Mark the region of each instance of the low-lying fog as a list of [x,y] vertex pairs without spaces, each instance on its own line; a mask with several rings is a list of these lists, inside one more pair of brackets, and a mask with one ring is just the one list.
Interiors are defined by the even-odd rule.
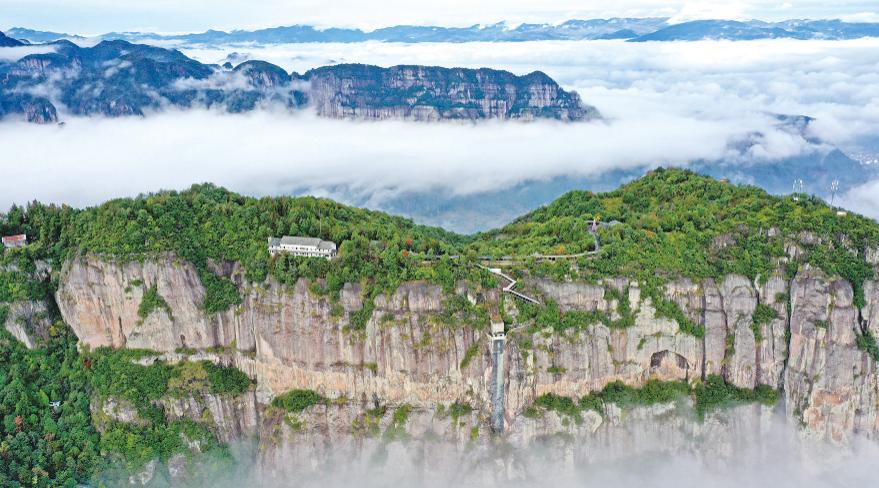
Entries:
[[[869,159],[876,149],[863,143],[879,136],[879,39],[836,42],[778,40],[746,42],[628,43],[617,41],[440,44],[319,44],[183,48],[184,52],[204,62],[221,62],[234,51],[237,59],[265,59],[297,72],[333,62],[364,62],[385,65],[412,63],[455,66],[503,68],[521,74],[540,68],[567,88],[575,89],[607,118],[606,122],[566,125],[550,122],[527,124],[429,124],[394,122],[375,123],[320,120],[308,114],[271,111],[240,115],[203,111],[154,113],[143,119],[84,119],[64,116],[66,127],[44,127],[9,121],[0,123],[0,208],[34,199],[88,206],[110,198],[210,181],[252,195],[311,192],[380,207],[384,200],[412,192],[429,191],[460,196],[507,189],[521,182],[567,176],[593,176],[604,171],[726,158],[745,164],[770,164],[777,159],[828,149],[775,127],[769,113],[806,114],[817,118],[808,135]],[[841,199],[846,206],[879,218],[879,180],[855,189]],[[730,153],[727,145],[757,131],[767,136],[744,155]]]
[[575,441],[563,435],[532,443],[525,448],[512,446],[501,439],[460,446],[440,439],[395,441],[386,444],[368,439],[351,442],[339,437],[330,445],[317,447],[322,441],[303,437],[300,444],[288,448],[296,452],[279,457],[281,465],[261,464],[258,448],[251,444],[233,444],[234,463],[204,463],[193,478],[176,478],[177,484],[192,488],[230,488],[243,486],[293,488],[464,487],[524,487],[551,486],[564,488],[585,487],[642,488],[722,488],[767,487],[775,488],[870,487],[879,483],[879,446],[873,441],[860,440],[851,445],[833,445],[801,440],[791,426],[777,425],[766,431],[750,431],[753,424],[738,432],[729,426],[720,426],[733,432],[713,438],[710,434],[697,443],[682,442],[675,434],[664,440],[649,428],[631,431],[617,438],[612,434],[609,442],[622,443],[629,451],[619,456],[620,446],[610,447],[614,454],[603,452],[602,441]]

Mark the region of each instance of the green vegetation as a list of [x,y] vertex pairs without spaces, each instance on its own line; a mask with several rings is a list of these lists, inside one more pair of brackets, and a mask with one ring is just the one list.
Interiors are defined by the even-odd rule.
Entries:
[[[73,333],[64,324],[55,324],[50,330],[50,338],[43,348],[28,350],[0,326],[0,439],[0,487],[73,487],[90,480],[93,473],[103,465],[99,450],[99,436],[92,424],[89,406],[88,372],[80,358]],[[53,401],[61,402],[57,410],[50,405]]]
[[[852,214],[842,217],[818,198],[801,196],[799,200],[775,197],[756,187],[732,185],[687,171],[659,169],[612,192],[600,194],[584,191],[574,191],[502,228],[479,235],[471,246],[478,255],[501,256],[526,256],[536,253],[577,253],[589,250],[593,244],[587,221],[598,216],[605,223],[616,219],[620,224],[600,228],[601,252],[594,258],[580,258],[564,273],[580,279],[593,280],[609,276],[630,276],[646,287],[660,288],[664,281],[678,277],[698,279],[736,273],[755,279],[768,276],[776,269],[775,258],[783,256],[785,239],[797,236],[801,232],[812,232],[820,240],[815,244],[803,244],[804,256],[799,263],[809,263],[831,274],[839,274],[855,286],[856,305],[863,306],[863,281],[873,276],[873,269],[865,262],[864,247],[879,245],[879,226],[872,220]],[[546,267],[532,267],[533,272],[544,271],[546,276],[559,276]],[[778,229],[772,238],[768,231],[772,226]],[[837,239],[845,235],[850,247]]]
[[676,321],[681,331],[698,338],[703,338],[705,333],[703,325],[694,322],[687,317],[676,302],[666,299],[656,289],[648,289],[648,294],[653,300],[657,316],[671,319]]
[[[365,436],[374,437],[380,434],[381,422],[387,412],[387,407],[383,405],[377,405],[373,408],[368,410],[362,415],[354,419],[352,423],[352,427],[355,433]],[[406,417],[408,420],[408,412],[406,412]],[[393,433],[388,435],[394,435]]]
[[664,382],[656,380],[649,380],[642,388],[634,388],[619,381],[612,382],[605,386],[599,394],[600,398],[606,402],[614,403],[622,407],[627,407],[641,405],[651,405],[669,402],[681,397],[686,396],[689,391],[689,385],[682,381],[670,381]]
[[128,423],[112,422],[101,436],[100,446],[102,451],[112,453],[112,457],[123,463],[126,469],[130,471],[140,469],[149,461],[156,459],[166,462],[176,454],[192,455],[189,447],[189,443],[198,443],[199,451],[213,456],[230,457],[227,451],[217,440],[214,434],[203,425],[190,420],[181,419],[166,423],[154,423],[144,426]]
[[725,382],[721,376],[712,375],[707,377],[705,381],[697,385],[694,390],[696,410],[699,416],[718,408],[732,406],[739,404],[756,402],[771,406],[778,401],[778,392],[765,385],[759,385],[753,390],[740,388]]
[[[477,268],[478,256],[514,256],[523,262],[509,272],[519,280],[527,275],[596,282],[609,277],[625,276],[639,282],[642,299],[651,299],[659,315],[676,321],[684,333],[703,338],[704,329],[664,294],[665,286],[673,278],[718,278],[734,272],[759,281],[777,272],[787,242],[808,231],[815,239],[798,243],[803,252],[798,260],[782,265],[789,278],[805,263],[852,282],[856,307],[864,304],[863,282],[876,276],[864,256],[864,248],[879,246],[879,224],[854,214],[841,217],[817,198],[776,198],[756,188],[730,185],[680,170],[658,170],[610,193],[572,192],[501,229],[468,237],[414,224],[409,220],[352,208],[319,198],[247,198],[211,185],[197,185],[184,192],[166,192],[112,201],[86,210],[35,203],[0,214],[0,235],[28,233],[29,245],[0,254],[0,324],[7,319],[11,303],[24,300],[46,301],[51,318],[58,318],[52,297],[57,288],[45,265],[58,269],[70,258],[95,253],[117,261],[145,260],[171,254],[194,266],[207,292],[202,308],[208,314],[229,310],[243,301],[236,286],[223,271],[225,262],[239,262],[246,281],[264,283],[270,276],[285,287],[293,287],[301,277],[310,280],[310,291],[328,300],[335,318],[346,316],[338,298],[344,283],[360,283],[364,309],[348,315],[350,331],[363,330],[375,311],[374,297],[395,291],[402,281],[425,280],[443,287],[445,311],[434,318],[445,326],[484,329],[489,323],[488,309],[454,293],[460,280],[474,291],[498,286],[495,277]],[[252,388],[250,379],[239,370],[204,361],[167,364],[151,351],[80,350],[68,327],[59,322],[50,328],[48,340],[30,352],[0,329],[0,486],[70,486],[98,482],[93,475],[120,466],[134,470],[153,458],[165,461],[178,454],[191,454],[189,444],[195,441],[201,451],[227,456],[211,430],[212,420],[169,421],[162,402],[205,393],[240,395]],[[544,394],[525,413],[534,417],[553,410],[576,422],[587,409],[603,413],[607,402],[629,407],[692,397],[700,416],[718,407],[747,402],[774,403],[777,393],[764,386],[751,390],[737,388],[714,376],[692,388],[681,382],[649,382],[639,390],[616,382],[578,399]],[[604,299],[616,303],[616,313],[564,311],[550,299],[540,306],[517,302],[519,323],[530,323],[529,331],[577,332],[599,324],[620,330],[635,323],[627,290],[608,289]],[[332,261],[267,254],[268,236],[310,235],[339,243],[339,256]],[[274,398],[272,405],[294,414],[329,401],[312,390],[295,390]],[[574,254],[592,250],[595,242],[586,222],[596,217],[619,224],[600,228],[601,251],[595,255],[548,263],[529,257],[533,254]],[[119,423],[98,410],[93,420],[88,401],[112,399],[136,413],[135,422]],[[156,310],[172,311],[155,284],[145,289],[137,314],[143,319]],[[402,439],[411,409],[405,404],[395,410],[386,436]],[[760,304],[753,314],[754,338],[761,341],[761,329],[778,315],[769,304]],[[362,431],[376,436],[387,407],[377,405],[360,419]],[[457,401],[436,415],[451,417],[456,426],[473,411],[471,405]],[[857,338],[858,346],[879,362],[879,345],[868,329]],[[466,369],[480,352],[474,344],[464,352],[459,368]],[[522,351],[534,347],[528,338],[521,339]],[[726,355],[732,357],[734,344],[729,336]],[[361,366],[375,373],[379,366],[368,362]],[[564,373],[563,368],[549,366],[550,373]],[[790,297],[779,295],[775,302],[787,303]],[[429,344],[430,334],[414,339]],[[126,286],[143,287],[136,279]]]
[[316,405],[329,403],[327,399],[316,392],[312,390],[295,389],[277,396],[272,400],[271,405],[278,408],[281,408],[291,413],[300,413],[308,408]]
[[[879,225],[858,215],[839,216],[818,198],[776,198],[757,188],[727,184],[683,170],[657,170],[610,193],[572,192],[500,229],[468,238],[381,213],[346,207],[324,199],[286,197],[253,199],[210,185],[197,185],[184,192],[166,192],[119,200],[83,210],[32,203],[27,208],[15,207],[0,217],[0,233],[28,233],[33,244],[8,254],[23,261],[18,271],[0,271],[0,303],[28,296],[45,296],[47,284],[26,279],[36,259],[44,259],[58,266],[66,259],[86,253],[106,254],[121,260],[145,259],[171,252],[194,265],[207,291],[203,307],[206,313],[225,311],[242,300],[230,278],[216,274],[223,262],[240,262],[249,281],[262,282],[270,275],[287,287],[306,277],[313,281],[312,291],[335,299],[345,282],[363,284],[364,309],[350,315],[350,329],[362,331],[373,313],[373,299],[380,293],[393,292],[402,281],[420,279],[439,284],[451,296],[459,279],[483,288],[497,286],[494,277],[472,266],[479,256],[516,256],[525,260],[524,270],[537,275],[594,281],[611,276],[627,276],[637,280],[663,316],[676,320],[684,332],[701,338],[705,331],[662,294],[664,284],[678,276],[698,279],[738,273],[753,279],[764,278],[777,270],[776,258],[784,256],[784,243],[804,231],[814,234],[816,244],[803,244],[802,259],[787,266],[793,272],[799,264],[809,263],[847,279],[854,285],[856,305],[863,305],[863,281],[874,276],[864,257],[865,245],[879,246]],[[612,322],[605,314],[558,313],[548,302],[548,310],[526,310],[524,314],[555,330],[580,329],[597,322],[616,328],[630,327],[633,317],[624,291],[609,291],[607,299],[617,300],[620,319]],[[286,234],[315,236],[339,243],[339,257],[331,261],[286,256],[269,257],[265,239]],[[587,222],[593,218],[620,223],[600,228],[601,251],[598,255],[550,263],[523,258],[532,254],[575,253],[591,250],[595,243]],[[166,306],[154,290],[149,289],[140,310],[142,314]],[[471,314],[466,320],[482,324],[482,317]]]
[[207,372],[207,377],[211,392],[215,394],[229,394],[236,396],[248,391],[252,383],[249,377],[239,369],[233,367],[219,366],[209,361],[202,361],[202,365]]
[[227,458],[228,454],[210,430],[213,419],[206,419],[204,424],[185,420],[167,421],[161,402],[164,398],[178,398],[210,392],[218,394],[240,395],[250,387],[250,380],[237,369],[214,365],[210,361],[190,362],[186,361],[172,365],[155,360],[156,353],[145,350],[112,350],[101,348],[86,356],[83,361],[90,368],[92,392],[100,399],[113,398],[131,405],[137,413],[137,421],[128,424],[105,419],[106,431],[101,436],[101,450],[112,454],[111,458],[123,464],[129,470],[136,470],[152,459],[166,461],[176,454],[191,454],[189,448],[190,442],[199,442],[201,452],[220,458]]
[[532,406],[528,407],[524,413],[528,417],[534,418],[539,416],[541,410],[547,410],[554,411],[560,414],[568,416],[575,419],[579,422],[583,420],[580,414],[581,409],[577,403],[572,398],[551,393],[547,393],[538,397],[534,402]]
[[757,305],[755,310],[752,315],[752,328],[756,342],[761,342],[763,338],[762,331],[762,327],[769,324],[778,318],[778,312],[773,308],[765,304],[761,303]]
[[159,295],[157,284],[153,284],[153,286],[146,290],[144,294],[141,302],[138,308],[138,316],[142,319],[146,319],[155,309],[162,309],[167,313],[169,317],[173,319],[173,316],[170,308],[164,298]]
[[[224,311],[242,301],[237,289],[228,278],[214,273],[211,263],[240,262],[249,280],[262,283],[269,274],[290,287],[301,277],[325,280],[319,289],[326,293],[337,294],[345,282],[367,282],[366,298],[371,298],[381,291],[394,290],[400,282],[413,279],[429,279],[448,284],[470,271],[450,262],[422,270],[420,257],[455,254],[466,239],[440,229],[415,225],[411,220],[344,206],[325,199],[284,197],[256,199],[241,196],[211,185],[197,185],[185,192],[167,192],[111,201],[100,206],[82,210],[33,203],[26,208],[14,207],[6,215],[0,215],[0,234],[27,233],[32,240],[29,251],[58,265],[68,258],[86,253],[102,254],[125,260],[139,260],[171,252],[194,265],[207,292],[203,308],[208,313]],[[315,236],[339,243],[339,257],[331,261],[282,255],[270,260],[267,248],[267,237],[285,235]],[[19,286],[27,281],[7,276],[0,274],[0,301],[8,301],[3,292],[27,293]],[[154,299],[146,303],[144,310],[151,310],[162,303]]]
[[[548,328],[558,332],[563,332],[569,330],[574,330],[578,331],[585,330],[594,325],[601,324],[611,328],[623,328],[632,326],[634,322],[634,316],[629,307],[628,298],[619,299],[618,311],[620,318],[614,321],[608,314],[602,311],[572,311],[562,312],[555,300],[548,300],[541,306],[525,302],[516,303],[519,310],[519,321],[533,320],[533,327],[529,330],[533,333]],[[608,299],[613,299],[611,293]]]
[[869,329],[864,328],[858,336],[857,339],[857,346],[868,354],[874,361],[879,362],[879,346],[875,337]]
[[453,426],[457,426],[460,425],[460,419],[471,414],[473,410],[473,408],[470,404],[457,401],[449,405],[448,411],[448,415],[451,417]]
[[461,361],[459,367],[462,370],[466,369],[472,361],[477,355],[479,350],[479,346],[478,343],[474,343],[469,346],[465,352],[464,356]]
[[592,410],[604,416],[606,404],[613,403],[622,408],[628,408],[666,403],[689,397],[693,399],[697,414],[701,416],[715,408],[750,402],[758,402],[773,406],[779,393],[764,385],[760,385],[754,390],[741,389],[726,383],[720,376],[711,376],[703,383],[697,384],[695,388],[683,381],[666,381],[650,380],[642,388],[636,388],[619,381],[610,382],[601,391],[593,392],[578,399],[550,393],[539,396],[532,404],[523,411],[523,415],[530,418],[539,418],[547,411],[553,411],[568,418],[578,424],[583,421],[582,412]]
[[[228,458],[228,454],[218,442],[208,426],[188,420],[167,421],[160,402],[166,396],[208,389],[215,392],[235,394],[250,388],[240,378],[242,373],[206,362],[169,365],[159,362],[145,366],[132,362],[154,358],[154,352],[139,350],[110,351],[102,348],[91,353],[79,353],[73,332],[61,322],[50,327],[48,341],[40,349],[28,350],[0,328],[0,402],[3,423],[0,444],[0,486],[72,487],[91,482],[98,473],[103,473],[98,481],[110,482],[116,466],[124,469],[118,475],[123,477],[154,459],[166,461],[176,454],[192,455],[188,443],[197,442],[201,453],[220,459]],[[90,401],[94,396],[104,402],[110,396],[129,405],[136,411],[136,422],[121,423],[108,418],[92,419]],[[103,425],[104,433],[100,434],[95,430],[94,423]]]
[[[168,395],[180,397],[209,391],[216,394],[240,395],[249,389],[251,382],[245,374],[235,368],[214,365],[210,361],[191,362],[185,361],[173,365],[152,359],[157,354],[148,350],[125,349],[115,351],[104,348],[99,348],[86,358],[91,365],[91,383],[96,393],[104,396],[128,401],[137,408],[140,413],[149,415],[154,409],[153,403]],[[148,365],[140,364],[134,361],[146,361]]]
[[407,438],[406,426],[412,410],[411,406],[407,404],[404,404],[395,409],[390,423],[385,431],[383,436],[385,440],[401,440]]

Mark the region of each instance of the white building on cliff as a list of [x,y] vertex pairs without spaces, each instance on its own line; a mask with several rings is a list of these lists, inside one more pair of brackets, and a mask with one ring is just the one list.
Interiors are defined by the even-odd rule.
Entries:
[[268,248],[270,255],[274,256],[280,253],[288,253],[295,256],[310,257],[319,257],[329,259],[335,257],[337,250],[336,244],[332,242],[322,240],[317,238],[285,236],[281,238],[276,238],[270,237],[268,240]]

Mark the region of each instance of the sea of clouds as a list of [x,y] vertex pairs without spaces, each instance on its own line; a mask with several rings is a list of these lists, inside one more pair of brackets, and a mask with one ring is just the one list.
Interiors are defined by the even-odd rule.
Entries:
[[[766,136],[746,153],[742,164],[771,164],[774,160],[823,150],[808,138],[815,137],[846,150],[857,151],[879,131],[879,38],[851,41],[792,41],[636,43],[609,41],[440,44],[405,44],[383,43],[197,47],[179,46],[187,54],[203,62],[220,63],[229,57],[263,59],[300,73],[314,67],[341,62],[361,62],[385,66],[404,64],[501,68],[520,74],[542,70],[598,108],[605,120],[586,124],[532,123],[429,124],[405,122],[362,122],[319,119],[308,113],[269,109],[236,116],[215,111],[167,111],[142,118],[113,119],[64,117],[65,127],[47,127],[9,121],[0,124],[0,208],[34,199],[88,206],[109,198],[156,190],[185,188],[193,183],[210,181],[247,194],[264,195],[303,191],[323,195],[347,194],[378,207],[384,199],[411,192],[442,191],[459,196],[506,189],[522,182],[566,176],[593,176],[609,170],[744,157],[728,145],[758,131]],[[879,218],[878,180],[851,191],[841,200],[851,208]],[[817,118],[805,137],[778,128],[771,114],[803,114]]]

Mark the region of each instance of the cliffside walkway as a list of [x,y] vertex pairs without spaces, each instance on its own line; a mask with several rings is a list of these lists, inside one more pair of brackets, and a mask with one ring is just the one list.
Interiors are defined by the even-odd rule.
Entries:
[[536,253],[529,256],[504,256],[497,258],[489,256],[481,256],[478,258],[483,264],[487,266],[491,264],[511,266],[524,263],[529,258],[537,260],[555,261],[560,260],[576,259],[582,257],[587,257],[597,255],[601,249],[601,244],[598,232],[598,228],[612,227],[621,224],[617,221],[605,222],[590,220],[586,222],[589,226],[589,233],[594,237],[595,247],[593,250],[570,254],[542,254]]
[[[597,227],[611,227],[619,224],[618,220],[609,223],[588,221],[590,227],[589,233],[593,236],[595,243],[595,248],[594,250],[571,254],[541,254],[537,253],[527,256],[523,256],[509,255],[497,257],[493,256],[479,256],[476,258],[483,266],[488,267],[493,265],[498,266],[512,266],[524,264],[529,259],[554,261],[559,260],[573,259],[597,255],[601,249],[601,242],[597,231]],[[421,262],[428,263],[440,260],[444,256],[424,256]],[[449,259],[454,260],[458,260],[463,257],[459,255],[449,255]]]
[[508,281],[508,285],[503,288],[503,292],[509,293],[521,299],[534,304],[540,305],[540,303],[537,299],[528,296],[513,289],[518,282],[510,276],[504,273],[498,268],[489,268],[479,263],[478,267],[504,279]]

